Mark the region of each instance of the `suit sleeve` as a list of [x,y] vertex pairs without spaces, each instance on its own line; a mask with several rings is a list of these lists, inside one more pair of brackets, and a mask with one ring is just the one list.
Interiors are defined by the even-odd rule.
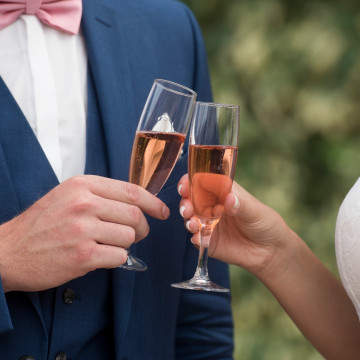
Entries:
[[4,335],[7,335],[13,328],[12,322],[10,314],[2,284],[1,279],[0,280],[0,337]]
[[[199,360],[207,360],[218,359],[225,360],[233,358],[233,325],[231,307],[231,298],[229,293],[217,293],[182,290],[180,296],[176,337],[176,359]],[[194,40],[195,54],[194,64],[195,68],[193,89],[197,92],[199,101],[212,101],[212,96],[207,61],[205,48],[200,30],[194,17],[190,10],[186,9],[193,33]],[[212,280],[225,287],[230,286],[228,265],[213,259],[208,259],[209,273]],[[187,242],[184,267],[183,280],[187,280],[193,276],[197,262],[198,252],[191,243],[189,234]]]

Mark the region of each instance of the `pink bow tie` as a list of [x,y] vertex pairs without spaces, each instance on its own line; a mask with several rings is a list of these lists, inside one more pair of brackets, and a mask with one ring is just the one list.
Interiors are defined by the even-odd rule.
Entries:
[[82,11],[82,0],[10,0],[4,1],[0,0],[0,30],[11,24],[22,14],[33,14],[46,24],[56,29],[72,34],[77,34],[80,26]]

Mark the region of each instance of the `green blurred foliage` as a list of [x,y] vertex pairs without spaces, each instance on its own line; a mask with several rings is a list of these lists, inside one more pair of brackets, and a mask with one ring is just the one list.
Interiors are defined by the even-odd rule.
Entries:
[[[197,17],[204,36],[208,54],[215,101],[241,105],[240,144],[236,180],[259,199],[279,212],[287,222],[308,244],[329,269],[337,275],[334,247],[334,230],[338,209],[344,197],[360,174],[360,1],[240,0],[184,0]],[[255,278],[242,269],[233,267],[231,271],[236,338],[235,360],[317,360],[322,358],[304,338],[265,287]]]

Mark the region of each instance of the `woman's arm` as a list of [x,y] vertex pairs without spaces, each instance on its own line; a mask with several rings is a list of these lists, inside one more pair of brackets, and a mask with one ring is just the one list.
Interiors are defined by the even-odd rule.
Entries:
[[[360,323],[354,307],[341,284],[317,258],[301,238],[290,229],[279,214],[259,201],[234,182],[233,191],[225,201],[225,212],[213,234],[209,251],[210,255],[223,261],[243,267],[260,279],[272,293],[304,335],[325,358],[330,360],[360,359]],[[193,210],[189,198],[189,186],[187,175],[180,180],[179,191],[183,198],[180,205],[187,227],[194,233],[197,229],[197,222],[192,218]],[[198,246],[198,237],[196,233],[193,237],[194,244]]]
[[[295,249],[292,253],[287,266],[276,275],[271,276],[271,270],[268,275],[263,273],[257,277],[265,284],[304,335],[326,359],[360,359],[360,323],[354,307],[342,285],[316,257],[309,248],[296,234],[292,233],[288,238],[289,247]],[[286,263],[287,252],[285,250],[282,255]],[[272,271],[276,272],[276,265]]]

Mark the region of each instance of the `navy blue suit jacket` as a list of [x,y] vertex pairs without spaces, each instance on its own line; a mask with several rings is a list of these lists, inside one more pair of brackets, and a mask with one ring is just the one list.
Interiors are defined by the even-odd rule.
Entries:
[[[133,137],[146,98],[155,77],[171,80],[194,89],[202,101],[212,100],[205,51],[200,32],[191,12],[181,3],[169,0],[85,0],[83,6],[82,28],[85,38],[88,55],[88,71],[95,86],[93,95],[89,95],[89,110],[96,101],[103,128],[109,172],[109,177],[128,181],[128,168]],[[195,270],[198,252],[191,244],[178,210],[179,200],[176,189],[177,181],[187,170],[187,146],[159,196],[170,207],[171,215],[167,221],[159,221],[149,218],[150,233],[147,239],[134,246],[132,251],[149,265],[149,270],[141,274],[118,269],[112,270],[112,300],[116,359],[154,360],[189,359],[232,359],[232,324],[229,295],[186,291],[171,288],[169,284],[190,278]],[[0,77],[0,222],[5,222],[17,215],[58,184],[56,177],[21,111],[4,83]],[[31,351],[35,359],[43,359],[44,320],[38,293],[18,293],[7,296],[0,288],[0,359],[17,359]],[[210,259],[209,271],[213,280],[224,286],[229,286],[228,266]],[[96,145],[88,142],[87,154],[96,153]],[[85,332],[80,322],[68,332]]]

